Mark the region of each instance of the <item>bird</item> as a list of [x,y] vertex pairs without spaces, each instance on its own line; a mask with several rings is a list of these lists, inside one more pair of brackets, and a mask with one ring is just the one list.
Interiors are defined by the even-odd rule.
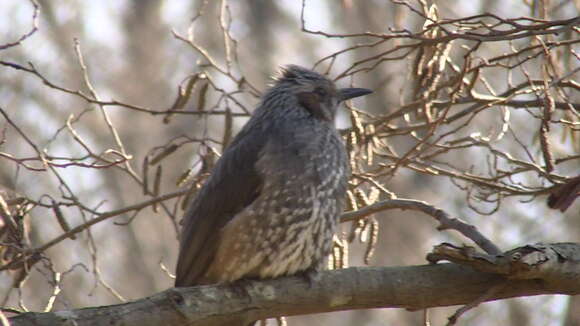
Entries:
[[232,283],[242,279],[269,279],[303,273],[317,272],[324,269],[326,259],[331,252],[333,236],[337,228],[339,217],[344,208],[348,180],[350,173],[346,148],[334,122],[339,104],[346,100],[372,93],[368,88],[337,88],[333,81],[318,72],[295,65],[288,65],[282,67],[250,118],[231,142],[216,163],[210,175],[187,209],[182,220],[179,252],[176,270],[175,287],[181,287],[219,283]]

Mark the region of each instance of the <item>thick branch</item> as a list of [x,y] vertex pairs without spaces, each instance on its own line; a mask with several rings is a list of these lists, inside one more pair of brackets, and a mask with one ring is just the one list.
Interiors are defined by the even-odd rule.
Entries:
[[561,285],[569,284],[573,287],[580,282],[579,264],[580,260],[580,245],[573,243],[552,243],[548,244],[538,243],[513,249],[499,255],[493,255],[477,252],[474,248],[465,246],[458,247],[448,243],[444,243],[435,247],[432,253],[427,256],[428,261],[435,262],[442,260],[446,260],[466,266],[470,266],[480,271],[503,275],[510,279],[541,279],[545,282],[557,283]]
[[[403,308],[412,309],[467,304],[479,298],[489,289],[495,287],[500,290],[492,291],[485,301],[544,294],[580,294],[580,282],[561,284],[552,280],[548,282],[539,279],[509,280],[502,276],[477,271],[471,268],[453,264],[438,264],[418,266],[382,268],[351,268],[320,273],[317,281],[311,284],[305,279],[298,276],[258,282],[249,282],[232,286],[222,285],[203,286],[188,288],[170,289],[150,297],[125,304],[48,313],[26,313],[10,319],[13,326],[24,325],[143,325],[221,325],[235,318],[254,320],[273,317],[358,309],[381,308]],[[580,265],[573,273],[580,276]]]

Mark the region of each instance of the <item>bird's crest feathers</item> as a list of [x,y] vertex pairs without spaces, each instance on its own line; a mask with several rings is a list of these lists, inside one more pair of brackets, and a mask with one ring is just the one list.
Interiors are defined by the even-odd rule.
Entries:
[[278,83],[286,81],[293,81],[299,83],[306,81],[324,80],[328,82],[328,79],[322,75],[316,72],[300,66],[296,65],[290,64],[281,67],[278,74],[274,78],[274,83]]

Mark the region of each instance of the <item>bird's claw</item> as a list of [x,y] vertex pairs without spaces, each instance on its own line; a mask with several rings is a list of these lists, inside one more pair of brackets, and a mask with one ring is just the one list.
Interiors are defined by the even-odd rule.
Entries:
[[321,277],[321,276],[318,270],[314,269],[309,269],[300,274],[303,279],[308,283],[308,288],[313,288],[314,284],[318,283],[320,281]]

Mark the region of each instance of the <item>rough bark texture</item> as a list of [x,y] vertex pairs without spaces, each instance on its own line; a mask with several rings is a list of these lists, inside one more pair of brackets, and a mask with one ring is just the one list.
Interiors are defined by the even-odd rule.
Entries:
[[[13,326],[24,325],[165,325],[219,325],[233,319],[255,320],[273,317],[357,309],[382,308],[399,308],[414,309],[465,304],[480,300],[489,301],[507,298],[547,294],[580,294],[580,282],[571,280],[580,280],[580,265],[578,260],[579,244],[565,244],[536,245],[532,251],[529,246],[524,246],[505,253],[511,255],[518,249],[523,253],[513,263],[520,264],[528,258],[538,257],[538,248],[547,248],[558,251],[557,255],[542,254],[541,264],[564,264],[563,268],[548,268],[546,274],[535,273],[532,280],[528,274],[518,279],[519,272],[515,274],[505,273],[497,274],[478,271],[473,268],[449,263],[417,266],[372,268],[350,268],[320,273],[318,280],[311,282],[301,276],[258,282],[245,282],[232,286],[216,285],[177,289],[170,289],[146,298],[124,304],[47,313],[26,313],[10,319]],[[489,260],[485,260],[484,264],[490,264]],[[532,266],[538,266],[538,260]]]

